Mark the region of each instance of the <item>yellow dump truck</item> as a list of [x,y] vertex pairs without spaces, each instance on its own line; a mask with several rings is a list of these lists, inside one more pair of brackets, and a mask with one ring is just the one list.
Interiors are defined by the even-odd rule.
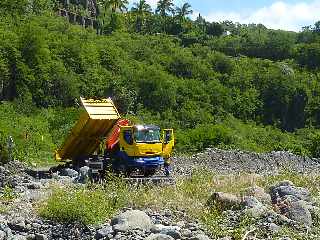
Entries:
[[85,110],[80,117],[63,144],[55,153],[55,157],[57,161],[65,161],[72,160],[72,165],[76,170],[83,166],[88,166],[91,170],[93,174],[103,174],[105,170],[110,168],[115,171],[124,173],[128,175],[139,172],[146,176],[152,175],[159,169],[163,168],[167,176],[170,171],[170,159],[174,145],[174,133],[172,129],[166,129],[161,131],[159,127],[154,125],[135,125],[126,119],[122,119],[116,107],[111,99],[87,99],[81,98],[81,102]]

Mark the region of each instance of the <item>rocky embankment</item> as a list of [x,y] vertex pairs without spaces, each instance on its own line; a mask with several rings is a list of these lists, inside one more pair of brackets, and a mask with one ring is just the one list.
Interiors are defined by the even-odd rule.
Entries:
[[10,187],[10,195],[14,196],[13,202],[2,204],[0,214],[0,240],[38,240],[93,239],[110,239],[137,240],[141,239],[154,240],[163,240],[182,239],[205,240],[210,239],[205,233],[204,229],[199,223],[186,220],[177,219],[174,214],[169,209],[156,211],[149,209],[138,210],[130,209],[124,209],[116,216],[103,224],[95,226],[86,226],[77,223],[69,224],[63,224],[43,219],[37,215],[36,208],[38,202],[46,198],[50,193],[50,187],[53,185],[59,185],[63,186],[80,184],[81,176],[71,169],[65,169],[59,174],[54,174],[52,178],[35,178],[28,174],[26,166],[17,161],[15,161],[0,167],[1,195],[6,195],[6,188]]
[[[63,224],[43,219],[38,216],[36,209],[37,203],[47,197],[53,184],[64,186],[70,184],[82,184],[77,181],[83,177],[69,168],[50,178],[43,178],[33,177],[26,171],[27,167],[19,162],[12,162],[0,167],[0,190],[1,196],[6,195],[6,186],[13,190],[14,199],[10,204],[2,203],[0,210],[0,240],[47,240],[56,239],[60,240],[69,239],[120,239],[127,240],[132,239],[161,240],[186,239],[197,240],[220,239],[232,239],[226,231],[225,236],[212,236],[198,221],[191,221],[184,212],[173,212],[167,209],[160,210],[144,209],[123,209],[113,218],[103,224],[95,226],[85,226],[81,224]],[[216,209],[218,205],[223,221],[218,222],[219,228],[230,229],[242,222],[245,215],[253,219],[241,239],[271,239],[284,229],[291,228],[301,231],[302,235],[306,232],[311,232],[315,223],[319,218],[319,209],[308,189],[295,186],[291,181],[281,181],[265,190],[257,186],[249,187],[240,196],[222,192],[213,192],[207,202],[208,208]],[[175,172],[177,176],[188,175],[196,168],[202,167],[213,171],[218,174],[251,173],[262,174],[276,174],[284,170],[288,170],[303,173],[317,172],[320,165],[317,159],[296,156],[285,152],[276,152],[265,154],[259,154],[236,151],[227,151],[215,149],[208,149],[207,151],[190,157],[179,157],[175,159]],[[315,239],[320,236],[310,234]],[[260,238],[256,237],[259,232]]]
[[273,175],[283,171],[290,171],[298,173],[305,173],[318,172],[320,168],[320,159],[298,156],[288,152],[275,152],[259,154],[258,153],[246,152],[238,150],[225,150],[210,148],[203,152],[192,156],[183,156],[175,157],[174,159],[175,175],[188,175],[196,168],[205,168],[213,171],[219,174],[251,173],[253,173],[266,175],[271,174]]

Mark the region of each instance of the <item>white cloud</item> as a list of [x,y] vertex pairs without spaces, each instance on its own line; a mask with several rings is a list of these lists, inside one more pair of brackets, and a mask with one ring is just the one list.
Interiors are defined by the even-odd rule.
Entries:
[[[264,25],[269,28],[275,29],[279,29],[295,31],[300,31],[303,26],[311,25],[320,20],[320,0],[315,0],[309,3],[303,2],[290,4],[283,1],[278,1],[269,6],[266,6],[257,10],[248,12],[240,13],[232,11],[228,12],[216,11],[211,12],[205,16],[207,21],[219,21],[230,20],[236,22],[247,24],[252,23],[260,23]],[[193,16],[196,17],[195,13]]]

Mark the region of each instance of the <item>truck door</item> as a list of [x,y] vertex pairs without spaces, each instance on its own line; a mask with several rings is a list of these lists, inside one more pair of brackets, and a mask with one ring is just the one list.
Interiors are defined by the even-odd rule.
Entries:
[[135,156],[135,149],[133,133],[133,129],[132,127],[122,126],[120,130],[120,135],[119,139],[120,147],[120,151],[126,152],[125,153],[129,156]]
[[173,129],[167,129],[163,130],[163,156],[165,159],[169,159],[171,156],[173,150],[174,144],[174,134]]

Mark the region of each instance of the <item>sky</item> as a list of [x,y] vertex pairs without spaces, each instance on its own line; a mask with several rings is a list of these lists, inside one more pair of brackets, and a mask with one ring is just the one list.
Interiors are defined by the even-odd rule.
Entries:
[[[200,14],[208,21],[215,21],[217,22],[227,20],[246,24],[251,23],[261,23],[269,28],[296,31],[301,31],[302,27],[311,25],[320,20],[320,0],[259,0],[255,1],[235,0],[174,0],[175,4],[179,6],[186,2],[190,3],[194,12],[191,18],[194,19]],[[152,7],[156,7],[157,0],[146,0]]]

